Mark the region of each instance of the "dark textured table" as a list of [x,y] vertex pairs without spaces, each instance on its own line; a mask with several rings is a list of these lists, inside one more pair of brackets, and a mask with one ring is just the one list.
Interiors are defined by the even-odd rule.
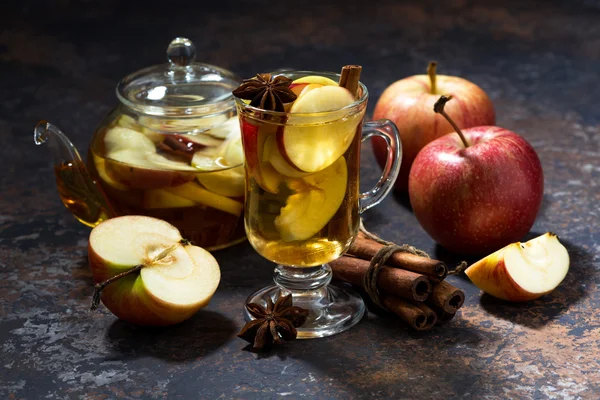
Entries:
[[[0,399],[114,398],[413,398],[524,398],[596,399],[600,397],[600,116],[600,5],[599,1],[422,1],[324,2],[318,6],[305,1],[274,2],[221,0],[209,3],[88,1],[20,2],[8,0],[0,12],[0,308]],[[270,281],[273,267],[246,243],[215,253],[222,270],[222,282],[210,305],[188,321],[168,329],[138,328],[116,319],[104,308],[89,312],[92,281],[85,254],[89,229],[77,223],[58,198],[47,150],[33,145],[32,128],[38,119],[48,119],[64,129],[81,150],[86,148],[95,127],[115,104],[114,86],[121,77],[142,67],[163,62],[166,45],[176,36],[187,36],[196,43],[200,60],[229,68],[244,77],[282,67],[338,71],[343,64],[361,64],[364,68],[362,79],[371,90],[370,111],[383,89],[395,80],[423,71],[430,58],[438,60],[440,73],[463,76],[482,86],[496,104],[497,124],[522,134],[538,151],[545,173],[544,202],[530,236],[554,230],[571,253],[571,272],[556,291],[529,304],[513,305],[482,295],[466,278],[450,277],[452,283],[466,290],[466,303],[453,321],[428,333],[416,334],[395,318],[370,312],[355,328],[333,337],[290,343],[262,356],[249,351],[236,334],[243,324],[242,305],[247,294]],[[395,242],[410,243],[453,265],[462,258],[443,251],[423,232],[402,196],[395,194],[364,215],[368,228]],[[363,186],[368,186],[379,172],[368,147],[363,148]]]

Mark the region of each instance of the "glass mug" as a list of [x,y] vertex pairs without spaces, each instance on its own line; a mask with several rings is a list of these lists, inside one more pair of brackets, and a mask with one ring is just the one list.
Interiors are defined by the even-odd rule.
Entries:
[[[358,322],[364,314],[365,306],[360,296],[349,287],[329,285],[333,273],[327,263],[338,258],[348,249],[358,232],[360,214],[379,203],[391,190],[399,170],[401,159],[401,144],[396,127],[389,119],[363,123],[368,97],[367,88],[359,82],[359,98],[349,105],[333,111],[313,113],[297,113],[266,111],[249,105],[237,97],[236,104],[241,127],[246,181],[245,212],[245,229],[249,242],[261,256],[277,264],[274,274],[274,285],[261,289],[249,296],[247,303],[253,302],[265,306],[267,297],[276,301],[280,296],[292,293],[294,305],[310,310],[308,320],[298,331],[298,338],[324,337],[344,331]],[[386,141],[388,153],[387,162],[380,179],[373,189],[365,193],[359,193],[360,142],[377,135]],[[319,75],[338,81],[339,74],[302,71],[277,72],[293,80],[304,76]],[[253,319],[246,311],[246,319]]]

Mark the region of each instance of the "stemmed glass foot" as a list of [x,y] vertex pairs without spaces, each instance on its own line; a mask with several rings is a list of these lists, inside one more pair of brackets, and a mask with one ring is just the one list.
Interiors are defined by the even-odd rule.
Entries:
[[[297,338],[314,338],[330,336],[344,331],[350,328],[360,321],[365,312],[365,305],[359,294],[352,289],[350,285],[342,284],[338,286],[329,284],[331,280],[331,268],[326,264],[321,266],[308,268],[297,268],[278,265],[275,270],[274,280],[275,284],[256,291],[247,298],[246,303],[256,303],[266,307],[266,300],[269,296],[275,303],[279,297],[291,293],[293,298],[293,305],[310,310],[307,321],[301,327],[297,328],[298,334]],[[245,310],[245,320],[252,320],[251,315]]]

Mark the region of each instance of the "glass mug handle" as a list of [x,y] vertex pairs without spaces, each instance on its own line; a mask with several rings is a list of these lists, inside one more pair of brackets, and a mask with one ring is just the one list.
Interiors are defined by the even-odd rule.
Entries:
[[363,124],[361,142],[375,136],[382,138],[386,142],[387,152],[386,164],[383,169],[380,179],[372,189],[359,195],[359,214],[380,203],[386,195],[390,192],[397,177],[400,169],[402,154],[402,147],[398,130],[394,123],[387,119],[383,119],[375,121],[370,121]]

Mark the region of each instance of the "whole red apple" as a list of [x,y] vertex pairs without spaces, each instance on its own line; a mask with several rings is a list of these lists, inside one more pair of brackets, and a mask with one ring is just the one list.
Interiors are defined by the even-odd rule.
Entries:
[[[543,193],[543,173],[540,161],[534,149],[524,138],[509,130],[494,126],[479,126],[448,134],[431,142],[422,149],[415,159],[409,177],[409,196],[414,213],[424,230],[437,242],[451,251],[466,254],[482,254],[489,253],[521,239],[529,230],[533,224],[541,204]],[[440,100],[441,106],[436,112],[446,115],[442,105],[449,99],[443,96]]]
[[[428,68],[428,75],[416,75],[402,79],[392,84],[384,91],[376,104],[373,115],[374,120],[385,118],[394,122],[399,130],[403,152],[402,163],[395,187],[403,191],[407,191],[409,172],[414,159],[422,148],[428,143],[435,139],[453,131],[452,126],[441,116],[436,115],[432,117],[431,110],[440,95],[452,95],[454,101],[448,105],[447,111],[452,115],[457,125],[461,128],[495,124],[495,113],[493,104],[485,92],[478,86],[463,78],[451,76],[439,75],[435,73],[436,64],[432,61]],[[373,150],[380,166],[384,167],[387,157],[387,148],[385,142],[378,138],[373,138],[372,143]]]

